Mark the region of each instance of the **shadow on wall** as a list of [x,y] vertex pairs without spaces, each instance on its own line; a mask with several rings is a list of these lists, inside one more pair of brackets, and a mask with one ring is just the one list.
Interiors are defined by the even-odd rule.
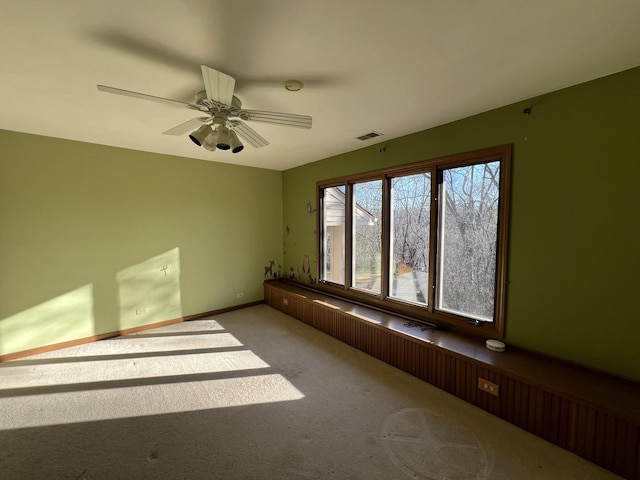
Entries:
[[30,349],[92,336],[94,335],[94,311],[93,284],[88,284],[11,316],[0,320],[0,356]]
[[162,321],[182,318],[180,279],[180,265],[179,248],[175,248],[166,252],[124,269],[117,273],[116,278],[118,285],[118,291],[120,311],[120,328],[125,329]]

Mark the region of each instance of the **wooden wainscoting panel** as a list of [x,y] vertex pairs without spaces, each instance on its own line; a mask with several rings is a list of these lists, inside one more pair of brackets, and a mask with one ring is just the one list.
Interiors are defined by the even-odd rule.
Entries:
[[575,453],[581,456],[584,456],[590,452],[593,439],[592,435],[595,416],[592,410],[582,405],[577,405],[577,417],[574,447]]
[[544,409],[544,390],[537,388],[532,388],[530,391],[530,396],[529,427],[529,431],[539,436],[543,436]]
[[[625,478],[640,478],[640,473],[638,467],[638,455],[640,448],[638,445],[638,428],[631,425],[625,422],[618,422],[616,429],[616,438],[614,444],[609,447],[614,449],[614,453],[613,466],[612,470]],[[635,471],[637,476],[633,477],[629,474]],[[635,445],[635,452],[632,446]]]
[[[568,367],[555,360],[525,353],[494,354],[478,347],[476,341],[451,333],[431,332],[422,328],[418,334],[413,324],[390,314],[368,309],[295,285],[270,281],[265,283],[265,303],[368,354],[400,369],[507,421],[628,479],[640,480],[640,415],[637,400],[640,396],[639,385],[618,381],[601,373]],[[494,384],[494,392],[485,391],[479,378]],[[606,394],[591,386],[607,384]],[[563,378],[556,376],[556,369],[564,370]]]
[[616,418],[600,412],[596,412],[596,423],[595,432],[599,432],[599,436],[595,438],[594,447],[594,462],[606,468],[611,469],[614,465],[614,453],[610,446],[615,444],[618,422]]

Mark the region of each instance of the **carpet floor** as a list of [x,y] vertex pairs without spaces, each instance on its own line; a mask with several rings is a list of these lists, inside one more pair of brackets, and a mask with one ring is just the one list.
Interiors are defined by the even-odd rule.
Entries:
[[0,364],[0,477],[4,480],[41,479],[53,480],[138,479],[318,479],[519,480],[538,479],[583,480],[615,479],[619,477],[326,335],[267,306],[261,305],[207,318],[38,355]]

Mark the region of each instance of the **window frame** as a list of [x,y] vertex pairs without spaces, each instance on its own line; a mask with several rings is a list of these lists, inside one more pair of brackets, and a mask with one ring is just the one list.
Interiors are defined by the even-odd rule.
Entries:
[[[486,337],[503,338],[505,323],[510,196],[512,144],[508,144],[444,157],[316,182],[316,250],[318,254],[316,277],[318,281],[315,287],[324,292],[356,302],[426,322],[448,327]],[[494,306],[493,322],[476,321],[472,318],[436,309],[437,251],[440,235],[438,223],[438,203],[443,169],[486,163],[500,160],[500,168]],[[390,187],[392,178],[430,171],[431,179],[429,261],[428,284],[429,288],[428,305],[421,305],[389,296],[390,283],[391,211]],[[353,287],[353,261],[352,254],[353,184],[382,179],[382,253],[381,294],[371,293]],[[344,285],[321,280],[324,262],[323,247],[323,210],[322,189],[344,185],[346,198],[344,277]]]

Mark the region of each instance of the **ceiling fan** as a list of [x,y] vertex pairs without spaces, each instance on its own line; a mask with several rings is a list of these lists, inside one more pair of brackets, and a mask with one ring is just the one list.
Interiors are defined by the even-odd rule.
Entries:
[[251,121],[304,128],[311,128],[313,120],[311,116],[267,111],[242,109],[242,102],[234,95],[235,85],[235,78],[205,65],[201,66],[205,89],[196,94],[194,103],[189,103],[121,89],[102,85],[97,86],[99,91],[175,105],[201,112],[206,115],[189,120],[162,133],[168,135],[180,135],[190,132],[189,137],[197,146],[202,146],[209,151],[230,149],[234,154],[244,149],[239,137],[257,149],[270,143],[244,122]]

